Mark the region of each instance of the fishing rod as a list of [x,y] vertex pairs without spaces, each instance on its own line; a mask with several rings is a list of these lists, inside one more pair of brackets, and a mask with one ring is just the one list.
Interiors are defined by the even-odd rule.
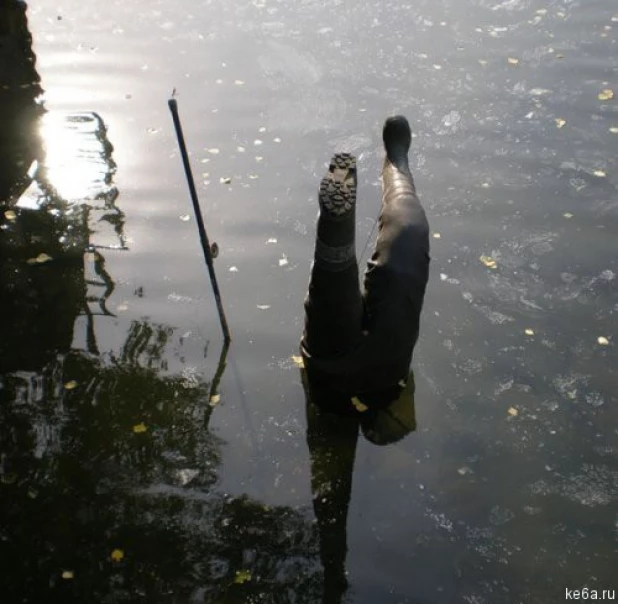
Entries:
[[213,256],[213,251],[209,242],[201,212],[184,138],[183,131],[178,111],[177,99],[171,98],[168,101],[168,105],[171,112],[188,185],[196,219],[201,243],[217,307],[225,342],[230,343],[231,337],[221,298],[214,267]]

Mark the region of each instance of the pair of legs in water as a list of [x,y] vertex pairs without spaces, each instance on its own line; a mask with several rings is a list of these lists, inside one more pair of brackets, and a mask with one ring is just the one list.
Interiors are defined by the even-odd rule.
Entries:
[[306,370],[318,405],[344,409],[353,397],[369,406],[387,405],[398,397],[406,387],[413,350],[418,337],[420,318],[429,271],[429,229],[425,213],[418,198],[408,162],[411,134],[407,120],[400,115],[386,120],[383,131],[383,138],[386,154],[382,170],[383,195],[375,250],[368,264],[361,291],[355,245],[356,161],[350,154],[339,154],[334,157],[320,187],[319,200],[320,205],[314,262],[305,307],[305,328],[301,345]]

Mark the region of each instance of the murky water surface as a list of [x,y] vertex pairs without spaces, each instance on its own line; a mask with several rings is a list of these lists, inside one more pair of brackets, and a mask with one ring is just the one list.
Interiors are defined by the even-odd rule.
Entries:
[[[617,376],[618,300],[618,99],[618,7],[613,0],[422,0],[413,3],[290,1],[67,2],[32,4],[27,13],[47,110],[40,141],[31,138],[38,114],[33,104],[6,96],[14,129],[2,157],[4,174],[18,174],[22,205],[47,209],[2,209],[2,326],[0,394],[0,541],[3,602],[322,602],[388,603],[467,603],[562,602],[567,589],[615,589],[618,548]],[[380,125],[396,111],[408,116],[415,132],[412,166],[432,228],[432,272],[415,359],[417,430],[395,444],[376,448],[350,422],[326,420],[307,435],[306,400],[296,360],[314,235],[317,184],[333,151],[355,152],[360,169],[357,247],[362,252],[379,210]],[[209,235],[221,248],[216,267],[234,343],[225,352],[166,101],[175,88]],[[26,62],[4,61],[1,82],[17,88],[32,81]],[[26,171],[35,157],[40,161],[31,186]],[[315,523],[311,484],[322,511]]]

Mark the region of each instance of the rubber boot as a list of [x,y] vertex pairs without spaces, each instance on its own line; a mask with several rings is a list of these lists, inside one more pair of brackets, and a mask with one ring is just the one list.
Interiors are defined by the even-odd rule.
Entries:
[[302,345],[303,352],[310,372],[313,358],[327,358],[344,354],[357,344],[361,335],[363,305],[359,285],[358,269],[355,250],[356,170],[356,160],[351,154],[344,153],[333,156],[327,173],[321,182],[318,196],[320,209],[317,226],[314,262],[305,307],[305,329]]

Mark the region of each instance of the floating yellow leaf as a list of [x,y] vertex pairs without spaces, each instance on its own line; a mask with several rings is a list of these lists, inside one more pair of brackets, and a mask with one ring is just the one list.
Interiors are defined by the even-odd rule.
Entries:
[[300,356],[292,355],[291,359],[299,368],[303,368],[304,366],[304,361],[302,357],[303,356]]
[[513,65],[517,65],[519,64],[519,60],[516,58],[510,57],[507,59],[509,64]]
[[215,394],[211,396],[209,400],[209,405],[214,407],[216,405],[220,402],[220,398],[221,398],[220,394]]
[[606,172],[602,170],[598,169],[593,171],[594,176],[601,178],[606,177]]
[[51,257],[45,253],[40,253],[36,258],[32,258],[27,260],[27,263],[30,265],[38,264],[42,264],[52,260],[52,257]]
[[566,125],[566,120],[565,120],[561,118],[557,118],[555,119],[556,127],[560,129]]
[[518,416],[518,412],[519,413],[517,409],[513,407],[512,407],[508,409],[508,414],[513,417],[514,417]]
[[437,232],[435,233],[433,233],[433,238],[438,239],[442,238],[441,237],[441,234]]
[[74,572],[70,570],[64,570],[61,575],[62,579],[69,580],[73,579],[74,577]]
[[137,434],[146,432],[147,431],[147,427],[143,422],[133,426],[133,432]]
[[4,215],[7,220],[13,221],[15,220],[17,216],[15,212],[12,210],[8,210],[4,212]]
[[534,334],[534,331],[532,329],[528,328],[526,329],[525,330],[525,334],[531,336],[535,335]]
[[618,127],[611,127],[610,126],[609,131],[614,134],[618,134]]
[[497,264],[495,260],[489,256],[483,255],[481,257],[480,255],[480,260],[483,264],[489,268],[493,269],[497,268]]
[[73,380],[70,381],[64,384],[64,388],[67,390],[71,390],[77,387],[78,384],[77,381]]
[[242,584],[246,582],[251,580],[252,576],[250,571],[246,570],[242,570],[240,571],[236,571],[235,577],[234,579],[234,583],[238,584]]
[[111,552],[110,556],[111,560],[115,562],[119,562],[123,560],[125,556],[124,551],[120,549],[115,549]]
[[598,99],[602,101],[612,100],[614,97],[614,93],[612,89],[603,89],[598,95]]
[[603,336],[599,336],[601,337],[598,337],[597,341],[599,345],[609,345],[609,340],[605,337]]
[[368,407],[364,404],[356,397],[352,397],[351,401],[356,410],[360,412],[364,412],[367,411]]

